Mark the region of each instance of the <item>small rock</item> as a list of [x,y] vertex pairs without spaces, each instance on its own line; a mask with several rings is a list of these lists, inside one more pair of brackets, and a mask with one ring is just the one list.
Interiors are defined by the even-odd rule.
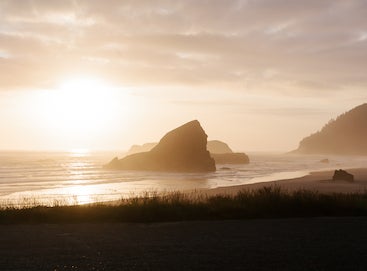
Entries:
[[344,170],[340,169],[339,170],[335,170],[333,177],[333,181],[342,180],[350,182],[354,182],[354,175],[351,174]]
[[250,161],[248,156],[244,153],[224,153],[218,154],[211,153],[211,157],[214,159],[217,164],[249,164]]

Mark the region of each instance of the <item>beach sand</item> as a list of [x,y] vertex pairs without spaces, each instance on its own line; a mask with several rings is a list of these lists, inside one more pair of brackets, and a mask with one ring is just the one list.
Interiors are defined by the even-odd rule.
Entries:
[[367,191],[367,168],[361,168],[357,169],[347,169],[348,172],[354,175],[355,180],[354,182],[340,181],[333,181],[332,178],[334,171],[322,171],[312,172],[306,176],[298,178],[251,184],[217,188],[213,189],[199,191],[207,196],[222,194],[235,194],[239,191],[244,190],[253,190],[260,189],[264,187],[277,186],[286,191],[292,192],[299,190],[306,190],[315,191],[328,194],[333,193],[359,193]]

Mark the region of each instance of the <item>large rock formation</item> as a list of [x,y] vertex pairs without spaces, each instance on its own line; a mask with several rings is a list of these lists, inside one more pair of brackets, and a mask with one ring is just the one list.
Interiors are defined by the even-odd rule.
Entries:
[[[224,142],[217,140],[212,140],[207,142],[207,149],[210,153],[211,157],[214,159],[217,164],[249,164],[249,157],[244,153],[234,153],[230,147]],[[128,152],[126,156],[133,154],[142,152],[146,152],[151,150],[159,143],[146,143],[142,145],[133,145]]]
[[167,133],[153,149],[148,152],[143,152],[130,155],[119,160],[116,158],[111,161],[106,167],[112,169],[135,170],[160,171],[179,172],[207,172],[216,170],[214,159],[210,157],[210,155],[206,148],[207,142],[207,136],[198,121],[194,120],[183,125]]
[[363,104],[338,117],[336,120],[332,120],[319,131],[305,138],[299,143],[299,148],[294,152],[306,154],[324,154],[347,155],[367,155],[367,104]]
[[[231,153],[233,152],[227,144],[221,141],[217,140],[210,140],[212,141],[207,141],[207,150],[211,153]],[[129,155],[142,152],[147,152],[154,148],[158,143],[154,142],[152,143],[146,143],[142,145],[133,145],[129,150],[126,155]]]
[[[228,144],[218,140],[209,140],[206,146],[208,151],[210,152],[210,156],[214,159],[217,164],[246,164],[250,163],[249,157],[244,153],[240,152],[234,153],[228,145]],[[129,156],[129,155],[141,152],[146,152],[151,150],[159,143],[146,143],[142,145],[133,145],[127,153],[126,155]]]

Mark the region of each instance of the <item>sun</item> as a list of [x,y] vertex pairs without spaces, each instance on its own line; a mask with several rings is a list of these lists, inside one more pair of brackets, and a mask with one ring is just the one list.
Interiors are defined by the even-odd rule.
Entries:
[[77,78],[64,81],[56,91],[55,99],[56,105],[55,109],[56,116],[61,123],[63,123],[64,127],[78,134],[87,134],[96,130],[98,126],[103,124],[113,112],[116,107],[116,102],[113,89],[101,80],[90,78]]
[[79,78],[66,81],[62,84],[57,91],[56,97],[59,111],[59,117],[64,118],[63,122],[68,123],[73,127],[70,128],[77,129],[78,126],[82,129],[91,128],[92,124],[105,117],[110,112],[111,106],[114,102],[112,95],[112,91],[110,87],[102,83],[102,81],[94,79]]
[[89,148],[92,144],[92,140],[102,140],[101,135],[110,128],[116,125],[116,116],[125,116],[129,108],[129,96],[126,90],[114,87],[99,78],[85,77],[79,77],[66,79],[56,88],[46,93],[42,102],[42,110],[45,120],[45,128],[56,137],[61,138],[64,143],[66,142],[70,149],[80,149]]

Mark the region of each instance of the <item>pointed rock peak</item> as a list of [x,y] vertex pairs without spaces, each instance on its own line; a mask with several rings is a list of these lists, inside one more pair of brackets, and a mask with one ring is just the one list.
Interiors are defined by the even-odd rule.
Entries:
[[[197,130],[197,132],[201,132],[205,134],[205,133],[198,120],[194,120],[189,122],[188,122],[182,125],[167,133],[166,136],[170,134],[175,134],[173,133],[179,132],[183,133],[184,132],[189,132],[187,133]],[[163,136],[162,140],[164,138]]]
[[151,151],[163,150],[170,151],[173,149],[179,149],[185,153],[192,150],[201,151],[207,151],[206,147],[207,143],[207,136],[205,132],[198,121],[194,120],[183,125],[167,133],[160,141]]
[[154,148],[147,152],[130,155],[118,161],[118,166],[115,162],[112,166],[107,165],[107,167],[112,168],[134,170],[172,171],[185,172],[215,171],[215,161],[211,158],[209,153],[206,148],[207,144],[207,136],[205,132],[198,121],[194,120],[183,125],[167,133]]

